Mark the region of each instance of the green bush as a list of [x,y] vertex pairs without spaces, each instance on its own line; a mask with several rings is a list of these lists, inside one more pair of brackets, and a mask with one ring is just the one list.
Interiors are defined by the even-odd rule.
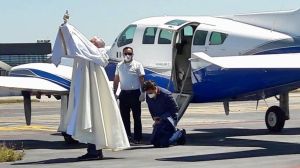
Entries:
[[10,162],[20,160],[22,159],[24,155],[24,151],[20,151],[9,148],[8,147],[4,145],[0,145],[0,162]]

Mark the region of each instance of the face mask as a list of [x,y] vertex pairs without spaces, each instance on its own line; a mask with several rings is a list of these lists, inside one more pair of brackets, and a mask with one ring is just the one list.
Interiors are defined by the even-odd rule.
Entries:
[[150,94],[148,94],[149,99],[150,98],[153,98],[157,95],[154,93]]
[[127,55],[126,56],[125,54],[124,59],[126,62],[130,62],[132,59],[132,57]]

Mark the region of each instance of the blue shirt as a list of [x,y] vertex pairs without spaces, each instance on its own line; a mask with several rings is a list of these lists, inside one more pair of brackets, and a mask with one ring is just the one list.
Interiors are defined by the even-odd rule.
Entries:
[[177,118],[178,106],[176,102],[172,96],[171,92],[163,88],[159,87],[158,88],[158,92],[155,98],[149,98],[148,94],[146,97],[146,101],[148,105],[149,110],[152,117],[160,117],[161,119],[165,119],[168,117],[172,117],[176,122]]

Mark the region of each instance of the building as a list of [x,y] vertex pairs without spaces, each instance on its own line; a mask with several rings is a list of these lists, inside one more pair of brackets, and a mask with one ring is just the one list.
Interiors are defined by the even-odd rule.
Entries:
[[[52,50],[51,48],[51,44],[49,40],[38,40],[37,43],[0,43],[0,61],[4,62],[12,67],[15,66],[22,64],[30,63],[45,62],[47,61]],[[8,73],[1,69],[0,74],[4,75]]]

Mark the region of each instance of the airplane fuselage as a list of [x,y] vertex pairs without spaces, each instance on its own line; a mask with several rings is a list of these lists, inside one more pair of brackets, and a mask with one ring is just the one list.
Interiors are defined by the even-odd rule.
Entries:
[[[117,63],[123,60],[122,52],[123,48],[129,46],[134,49],[134,59],[140,62],[144,65],[147,80],[154,80],[157,84],[174,92],[179,92],[193,95],[193,102],[208,102],[228,100],[240,100],[248,98],[256,100],[276,95],[287,89],[281,89],[280,85],[293,82],[300,79],[298,75],[293,75],[287,78],[285,74],[293,74],[299,70],[270,69],[260,70],[250,69],[242,72],[237,70],[224,70],[214,66],[199,70],[190,66],[190,59],[195,52],[203,52],[210,56],[215,57],[235,55],[235,56],[246,55],[293,53],[300,52],[300,39],[288,34],[240,22],[225,18],[209,17],[154,17],[137,21],[129,25],[116,39],[109,52],[111,62],[106,69],[110,79],[113,80],[115,67]],[[296,84],[291,84],[288,90],[294,89]],[[194,77],[200,77],[201,81]]]

